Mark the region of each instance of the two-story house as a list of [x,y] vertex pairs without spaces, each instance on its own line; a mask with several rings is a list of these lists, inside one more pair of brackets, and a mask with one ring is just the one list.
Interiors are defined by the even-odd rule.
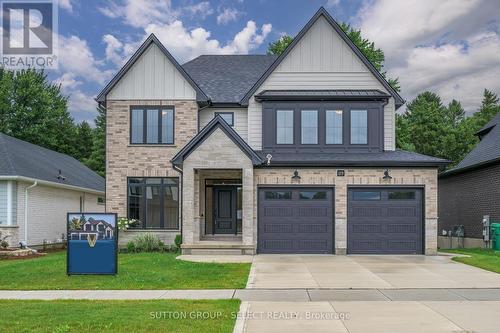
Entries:
[[99,95],[97,100],[106,110],[107,131],[106,166],[106,210],[141,221],[137,228],[120,234],[121,243],[142,232],[154,232],[167,243],[172,243],[176,234],[182,234],[183,253],[201,254],[218,253],[349,253],[435,254],[437,247],[437,170],[445,160],[395,149],[395,111],[405,102],[350,40],[326,10],[321,7],[281,55],[204,55],[180,65],[154,35],[150,36]]

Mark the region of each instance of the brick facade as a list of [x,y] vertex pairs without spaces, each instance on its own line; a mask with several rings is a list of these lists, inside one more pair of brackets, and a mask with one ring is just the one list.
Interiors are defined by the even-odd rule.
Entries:
[[495,165],[451,176],[439,178],[439,235],[443,229],[449,230],[455,225],[464,225],[465,229],[465,237],[470,238],[482,238],[482,219],[484,215],[490,215],[490,219],[500,221],[500,164]]
[[[106,132],[107,137],[106,150],[106,212],[117,213],[119,217],[127,217],[127,177],[180,177],[180,173],[173,169],[170,160],[188,141],[196,135],[198,123],[198,106],[195,100],[108,100],[107,104],[106,121],[107,125]],[[130,107],[135,105],[168,106],[174,106],[174,145],[130,145]],[[170,245],[175,237],[180,231],[162,231],[158,235]],[[137,232],[129,231],[121,237],[120,245],[133,237]]]

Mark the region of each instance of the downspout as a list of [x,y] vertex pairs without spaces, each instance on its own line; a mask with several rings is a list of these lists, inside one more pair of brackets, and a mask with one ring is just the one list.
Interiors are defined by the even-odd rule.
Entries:
[[27,248],[28,244],[28,190],[29,190],[37,186],[38,182],[36,180],[32,185],[25,188],[24,209],[24,239],[25,245]]

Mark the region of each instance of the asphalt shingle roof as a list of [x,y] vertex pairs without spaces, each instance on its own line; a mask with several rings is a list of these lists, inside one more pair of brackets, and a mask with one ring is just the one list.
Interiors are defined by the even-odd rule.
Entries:
[[212,103],[239,103],[245,95],[278,57],[274,55],[202,55],[186,63],[182,66],[189,75],[212,101]]
[[[481,141],[476,146],[456,167],[449,170],[445,173],[453,173],[479,165],[495,160],[500,159],[500,112],[486,125],[477,133],[481,133]],[[489,132],[484,132],[489,129]]]
[[[46,181],[67,185],[90,189],[104,192],[105,188],[105,180],[100,176],[77,160],[70,156],[47,149],[15,138],[2,133],[0,133],[0,176],[21,176]],[[59,169],[66,180],[58,179]]]

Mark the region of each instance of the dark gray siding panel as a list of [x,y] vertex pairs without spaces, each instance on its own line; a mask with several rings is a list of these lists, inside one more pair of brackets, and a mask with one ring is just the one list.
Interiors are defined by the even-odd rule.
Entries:
[[500,164],[491,166],[447,177],[439,178],[438,183],[438,209],[439,213],[438,234],[443,230],[448,230],[455,225],[464,225],[465,229],[465,237],[476,238],[482,238],[482,219],[483,215],[490,215],[491,219],[500,220]]
[[[423,254],[423,209],[422,204],[423,190],[414,188],[352,188],[348,190],[347,243],[347,254]],[[414,192],[414,199],[389,199],[389,192]],[[355,197],[357,192],[374,192],[379,193],[380,197],[374,200],[361,200]]]
[[[272,188],[259,188],[258,243],[258,253],[329,254],[333,254],[334,225],[333,227],[334,211],[333,206],[334,197],[332,188],[285,187]],[[325,196],[318,200],[308,200],[300,199],[300,192],[325,192]],[[266,192],[274,192],[272,191],[290,194],[289,199],[272,199],[266,198]]]

